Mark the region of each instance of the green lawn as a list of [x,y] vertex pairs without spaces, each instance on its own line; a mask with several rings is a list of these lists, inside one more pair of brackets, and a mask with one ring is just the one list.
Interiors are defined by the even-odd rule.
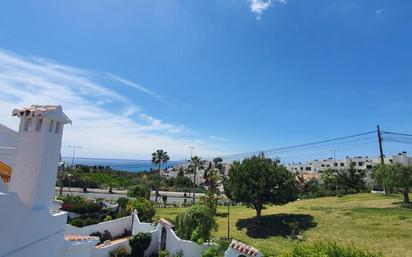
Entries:
[[[306,242],[330,240],[342,244],[351,244],[359,248],[383,253],[386,257],[395,257],[412,256],[412,210],[400,207],[401,198],[397,195],[383,196],[385,195],[359,194],[340,197],[331,197],[297,201],[283,206],[269,206],[262,212],[263,218],[258,222],[254,220],[255,210],[244,207],[231,207],[230,224],[230,232],[232,237],[249,244],[267,253],[276,254],[289,248],[297,242],[285,237],[289,232],[287,227],[281,220],[297,221],[300,226]],[[214,233],[214,237],[227,237],[227,218],[222,215],[226,213],[227,207],[221,207],[217,219],[220,228]],[[155,216],[166,218],[173,221],[175,216],[185,210],[184,208],[158,208]]]

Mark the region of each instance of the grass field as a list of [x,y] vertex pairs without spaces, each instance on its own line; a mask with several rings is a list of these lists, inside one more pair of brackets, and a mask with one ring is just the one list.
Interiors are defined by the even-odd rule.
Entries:
[[[359,194],[340,197],[330,197],[298,201],[282,206],[268,206],[262,213],[263,217],[259,222],[254,219],[255,210],[240,206],[230,207],[230,235],[234,238],[249,244],[265,252],[275,255],[290,248],[298,242],[286,237],[290,229],[281,220],[297,221],[304,237],[305,242],[330,240],[342,244],[348,244],[366,250],[383,253],[386,257],[412,257],[412,209],[402,208],[400,204],[401,198],[397,195],[388,195]],[[220,228],[214,233],[214,237],[227,237],[227,217],[225,217],[228,207],[220,207],[217,222]],[[177,215],[185,210],[184,208],[161,208],[156,211],[156,216],[172,220]]]

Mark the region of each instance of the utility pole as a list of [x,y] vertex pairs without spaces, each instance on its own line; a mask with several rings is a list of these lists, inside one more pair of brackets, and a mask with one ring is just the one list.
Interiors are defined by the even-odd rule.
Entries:
[[60,174],[60,185],[59,196],[62,196],[63,192],[64,175],[65,162],[61,160],[61,153],[59,156],[59,168],[61,173]]
[[336,167],[335,169],[335,165],[338,165],[336,161],[336,150],[340,149],[337,147],[338,148],[334,148],[330,150],[333,151],[334,166],[336,175],[335,178],[335,186],[336,196],[338,196],[338,171],[339,167]]
[[73,149],[72,161],[71,165],[73,168],[74,164],[75,157],[76,151],[76,149],[80,149],[82,148],[81,146],[77,146],[73,145],[74,146],[68,146],[68,147]]
[[384,156],[383,152],[382,137],[379,125],[377,125],[377,129],[378,141],[379,145],[380,155],[381,164],[384,164]]

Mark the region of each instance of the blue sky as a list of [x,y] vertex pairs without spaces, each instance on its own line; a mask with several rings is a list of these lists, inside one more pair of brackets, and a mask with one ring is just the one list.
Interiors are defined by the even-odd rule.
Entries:
[[[73,125],[65,130],[63,154],[69,154],[68,144],[79,144],[85,147],[78,154],[89,157],[104,157],[148,159],[153,150],[164,147],[174,159],[183,158],[189,154],[188,146],[195,145],[197,154],[209,156],[257,150],[307,142],[373,130],[378,122],[385,130],[412,133],[412,27],[411,1],[382,1],[280,0],[264,1],[260,0],[148,1],[131,1],[74,0],[70,1],[9,1],[0,3],[0,103],[1,111],[0,122],[14,128],[17,121],[9,116],[12,107],[34,103],[51,103],[62,104],[68,115],[73,118]],[[377,155],[376,145],[368,145],[352,154]],[[409,145],[388,145],[386,149],[390,153],[409,149]]]

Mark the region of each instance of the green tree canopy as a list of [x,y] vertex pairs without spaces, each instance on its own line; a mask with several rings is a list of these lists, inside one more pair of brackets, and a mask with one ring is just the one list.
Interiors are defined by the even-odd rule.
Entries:
[[217,230],[217,224],[215,221],[214,217],[206,206],[202,205],[195,205],[190,208],[184,213],[177,216],[174,223],[175,227],[174,228],[178,236],[183,239],[190,240],[200,243],[206,242],[210,240],[212,230]]
[[131,200],[129,201],[126,208],[127,208],[128,213],[130,213],[134,210],[137,210],[139,219],[144,222],[152,222],[153,218],[155,214],[156,210],[152,202],[144,198],[137,198],[139,199]]
[[226,194],[231,200],[238,202],[242,202],[255,209],[257,217],[260,217],[264,204],[272,204],[281,205],[296,200],[298,191],[294,175],[284,167],[279,165],[277,162],[260,155],[245,159],[241,162],[234,162],[229,171],[228,177],[224,179],[223,183]]

